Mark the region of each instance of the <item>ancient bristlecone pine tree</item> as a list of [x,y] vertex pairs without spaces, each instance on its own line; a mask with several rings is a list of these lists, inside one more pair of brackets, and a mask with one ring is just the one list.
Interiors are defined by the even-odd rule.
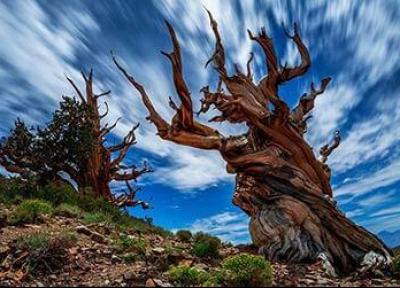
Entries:
[[[111,90],[97,95],[93,90],[93,75],[92,70],[88,76],[82,73],[85,83],[85,92],[81,91],[71,78],[66,77],[74,89],[79,99],[64,96],[59,109],[54,113],[52,121],[43,129],[38,128],[35,135],[22,121],[18,120],[9,136],[0,142],[0,165],[10,172],[18,174],[22,177],[29,177],[34,176],[39,182],[44,184],[50,181],[65,181],[63,175],[67,174],[77,186],[79,192],[83,194],[90,190],[95,197],[104,197],[118,207],[133,206],[141,206],[148,209],[148,203],[136,199],[137,190],[133,189],[129,182],[136,179],[144,173],[151,172],[151,168],[145,163],[144,167],[140,169],[133,165],[128,167],[123,162],[129,150],[136,142],[134,131],[138,128],[138,124],[132,128],[119,144],[112,146],[106,146],[107,135],[116,127],[119,119],[113,124],[101,124],[102,120],[107,116],[109,111],[107,102],[105,102],[106,112],[100,113],[98,99],[110,94]],[[111,191],[109,185],[110,181],[125,181],[128,191],[115,197]]]
[[193,108],[190,93],[183,76],[180,46],[173,28],[168,22],[167,25],[174,49],[172,53],[163,53],[171,61],[176,91],[182,103],[179,107],[170,100],[170,106],[177,111],[170,125],[158,114],[144,88],[114,59],[115,64],[139,93],[149,113],[148,119],[155,125],[161,138],[183,145],[204,149],[218,150],[227,164],[227,172],[236,174],[236,189],[232,202],[250,216],[250,233],[254,244],[270,259],[291,262],[314,261],[321,257],[333,265],[338,273],[347,273],[353,271],[362,264],[365,255],[376,255],[383,262],[390,262],[390,253],[383,243],[372,234],[350,221],[336,207],[331,198],[330,169],[325,163],[330,153],[339,145],[340,137],[337,131],[332,143],[321,148],[320,153],[322,157],[318,160],[304,138],[309,113],[313,108],[316,97],[324,92],[330,82],[330,78],[323,79],[318,89],[312,83],[310,92],[301,97],[298,105],[292,111],[278,95],[278,86],[306,73],[311,62],[309,53],[300,36],[295,23],[293,35],[286,34],[296,45],[301,57],[301,63],[298,67],[279,66],[272,39],[268,37],[264,29],[256,36],[249,31],[249,37],[260,45],[265,54],[268,73],[259,83],[254,83],[251,69],[252,53],[247,64],[247,71],[243,73],[237,65],[233,75],[225,68],[225,52],[216,22],[209,12],[211,26],[216,38],[215,51],[207,64],[211,63],[219,75],[219,82],[215,92],[211,92],[208,85],[201,90],[204,95],[199,113],[206,113],[212,105],[221,112],[220,116],[214,117],[210,121],[237,123],[247,123],[248,131],[244,135],[226,137],[217,131],[196,121],[193,117]]

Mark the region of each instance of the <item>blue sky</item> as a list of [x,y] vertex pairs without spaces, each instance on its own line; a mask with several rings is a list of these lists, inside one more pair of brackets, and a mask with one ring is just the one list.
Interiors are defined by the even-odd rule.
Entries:
[[[144,212],[137,209],[131,211],[133,215],[153,217],[155,223],[170,229],[187,228],[194,230],[204,230],[235,242],[248,242],[247,217],[231,204],[234,178],[226,173],[223,161],[217,153],[197,150],[162,141],[155,134],[155,128],[145,121],[146,112],[137,94],[121,76],[112,64],[109,50],[114,50],[130,71],[144,85],[161,114],[167,118],[173,115],[168,106],[168,96],[176,97],[172,83],[169,63],[160,55],[159,50],[170,51],[170,44],[163,20],[168,19],[175,26],[183,51],[184,73],[192,92],[196,110],[199,106],[200,88],[216,79],[212,69],[204,70],[204,64],[212,53],[214,41],[203,6],[207,7],[218,21],[230,63],[245,64],[251,50],[256,53],[254,71],[257,80],[265,73],[262,52],[247,38],[246,29],[250,28],[254,33],[263,25],[275,41],[281,63],[295,64],[300,60],[293,45],[284,35],[282,25],[290,27],[294,20],[299,23],[301,34],[312,55],[312,67],[307,75],[281,88],[280,95],[293,107],[301,94],[308,91],[310,83],[329,75],[333,80],[327,91],[317,100],[307,138],[316,150],[329,139],[335,129],[340,129],[343,136],[343,143],[328,160],[333,172],[332,182],[335,197],[346,214],[359,224],[375,232],[384,230],[393,231],[400,229],[400,84],[400,3],[396,1],[259,1],[255,0],[239,1],[224,0],[196,1],[139,1],[80,1],[19,1],[1,0],[0,8],[0,136],[6,134],[16,117],[20,117],[30,124],[42,124],[48,121],[62,95],[74,95],[63,75],[68,75],[81,84],[80,71],[94,67],[97,90],[111,89],[109,121],[123,117],[110,142],[116,141],[128,131],[133,124],[141,122],[137,135],[138,143],[130,154],[127,162],[147,159],[155,169],[154,173],[144,176],[137,184],[144,187],[140,196],[152,203],[153,209]],[[227,134],[236,134],[244,130],[239,126],[216,124],[217,128]],[[212,115],[208,115],[201,120],[208,120]]]

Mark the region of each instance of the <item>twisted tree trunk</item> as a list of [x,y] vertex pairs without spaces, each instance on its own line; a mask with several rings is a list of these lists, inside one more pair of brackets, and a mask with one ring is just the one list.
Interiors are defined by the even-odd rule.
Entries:
[[170,106],[177,112],[170,125],[156,111],[144,88],[113,58],[117,67],[140,93],[143,102],[150,114],[148,118],[156,127],[161,138],[183,145],[204,149],[218,150],[227,163],[227,172],[236,174],[236,190],[232,201],[251,217],[250,232],[253,241],[269,259],[290,262],[316,261],[321,256],[340,273],[349,273],[366,263],[366,255],[375,257],[375,264],[386,265],[391,261],[389,249],[371,233],[356,225],[344,216],[334,205],[330,183],[330,169],[325,163],[328,157],[340,143],[340,134],[336,132],[333,141],[320,149],[321,158],[317,159],[314,153],[303,137],[307,130],[307,120],[314,105],[315,98],[324,92],[330,81],[329,77],[322,80],[319,90],[312,83],[310,91],[301,97],[298,105],[292,111],[278,95],[278,86],[307,72],[311,62],[308,51],[300,37],[295,23],[293,35],[286,34],[297,45],[302,61],[298,67],[279,67],[272,40],[263,29],[257,37],[249,31],[250,38],[258,43],[265,53],[268,73],[258,84],[254,83],[251,68],[253,53],[249,57],[246,74],[236,65],[234,74],[230,75],[225,66],[225,52],[216,22],[209,12],[211,26],[216,38],[215,52],[207,64],[211,63],[220,76],[216,92],[210,92],[209,85],[201,89],[204,95],[199,113],[206,113],[212,105],[222,113],[209,121],[237,123],[246,123],[249,128],[247,133],[237,136],[224,137],[221,133],[194,120],[192,102],[189,91],[183,77],[180,47],[171,24],[167,24],[174,48],[172,53],[164,53],[172,63],[174,83],[181,103],[179,107],[170,98]]

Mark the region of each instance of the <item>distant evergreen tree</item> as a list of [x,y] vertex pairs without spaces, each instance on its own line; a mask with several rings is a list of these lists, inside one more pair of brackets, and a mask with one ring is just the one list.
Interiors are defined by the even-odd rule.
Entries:
[[[101,96],[109,95],[110,91],[99,94],[94,94],[92,86],[92,71],[88,77],[83,75],[86,86],[86,92],[85,96],[71,79],[67,78],[75,90],[79,98],[63,96],[58,109],[54,113],[51,121],[44,127],[29,128],[22,120],[17,119],[9,135],[0,140],[0,163],[8,172],[19,174],[22,178],[35,177],[40,185],[53,181],[66,181],[77,187],[79,192],[83,194],[90,190],[97,197],[104,197],[119,206],[131,206],[142,205],[144,209],[148,207],[147,203],[135,200],[136,192],[128,183],[132,180],[136,180],[141,174],[153,171],[145,162],[143,169],[138,170],[135,165],[129,167],[122,164],[129,149],[136,141],[134,133],[138,125],[134,126],[124,138],[120,144],[108,147],[105,144],[107,135],[115,128],[119,119],[112,125],[107,124],[102,125],[100,121],[108,115],[108,106],[105,102],[106,108],[105,114],[100,114],[98,100]],[[111,192],[109,184],[113,180],[126,182],[129,192],[115,198]]]

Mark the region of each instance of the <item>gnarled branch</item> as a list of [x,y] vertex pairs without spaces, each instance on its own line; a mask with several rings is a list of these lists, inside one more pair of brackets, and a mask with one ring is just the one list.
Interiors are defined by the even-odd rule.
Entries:
[[172,128],[179,129],[188,130],[193,128],[193,112],[192,101],[189,90],[187,86],[183,77],[181,53],[179,43],[177,39],[176,34],[173,28],[170,23],[166,21],[166,23],[171,39],[173,46],[173,53],[160,52],[164,55],[169,59],[172,65],[173,75],[176,91],[180,99],[182,104],[177,110],[177,118],[173,119],[177,121],[171,124],[175,127]]
[[[296,125],[300,125],[305,123],[304,119],[307,115],[314,107],[314,103],[317,96],[323,93],[331,80],[331,79],[332,78],[329,77],[322,79],[320,89],[316,90],[313,83],[311,85],[310,93],[308,94],[303,94],[300,99],[299,103],[291,113],[290,116],[291,121]],[[301,129],[303,132],[304,133],[304,129]]]
[[82,102],[82,103],[86,103],[86,100],[79,88],[78,88],[72,79],[66,76],[67,81],[69,82],[76,92],[78,96]]
[[[176,130],[163,119],[156,110],[153,105],[143,86],[136,81],[118,62],[114,55],[113,57],[114,63],[136,90],[140,93],[143,102],[149,113],[148,119],[155,124],[156,127],[161,138],[184,145],[205,149],[218,149],[221,145],[222,136],[215,130],[209,127],[194,121],[193,122],[193,126],[189,129],[180,129]],[[174,118],[180,119],[179,116]]]
[[322,163],[326,163],[327,160],[331,153],[340,145],[341,139],[340,133],[338,129],[335,133],[333,140],[329,143],[325,145],[320,148],[320,153],[321,157],[320,160]]
[[277,58],[274,46],[271,38],[267,35],[264,26],[258,36],[254,36],[250,30],[248,30],[248,34],[250,39],[257,42],[262,48],[266,57],[266,61],[268,70],[268,74],[272,77],[274,77],[278,76],[278,65]]
[[295,21],[294,26],[294,33],[295,34],[291,35],[285,30],[287,37],[293,40],[300,54],[301,58],[301,62],[299,66],[295,67],[284,67],[282,71],[279,74],[279,81],[280,83],[288,81],[294,78],[305,74],[308,70],[311,64],[311,59],[307,48],[303,42],[299,34],[298,27],[297,23]]
[[143,174],[153,172],[153,170],[146,161],[145,161],[142,169],[138,170],[137,169],[135,166],[133,166],[130,172],[122,172],[124,173],[118,172],[114,173],[114,174],[112,177],[112,179],[119,181],[124,181],[135,180]]

